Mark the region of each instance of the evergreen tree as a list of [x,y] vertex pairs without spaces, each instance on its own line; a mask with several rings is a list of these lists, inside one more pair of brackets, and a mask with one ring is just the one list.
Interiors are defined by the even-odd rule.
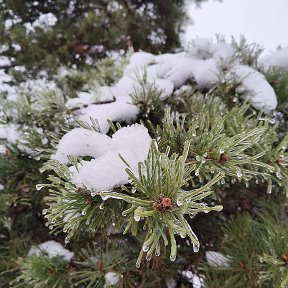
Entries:
[[10,66],[24,66],[28,74],[36,75],[39,70],[51,70],[52,74],[60,64],[81,67],[98,59],[107,56],[116,51],[123,53],[132,47],[136,51],[140,50],[150,51],[154,53],[169,51],[179,46],[179,37],[185,17],[184,0],[170,1],[133,1],[128,0],[112,1],[76,1],[72,0],[62,1],[22,1],[6,0],[0,2],[1,32],[1,44],[6,44],[7,48],[3,55],[14,58]]
[[[94,65],[81,65],[81,59],[57,60],[51,74],[19,83],[9,83],[9,75],[1,72],[4,80],[1,88],[0,161],[0,287],[202,287],[288,287],[287,200],[288,183],[287,156],[287,92],[288,78],[287,49],[280,50],[267,58],[261,58],[261,49],[256,45],[250,45],[243,39],[229,43],[220,38],[215,44],[205,39],[194,39],[184,52],[159,54],[157,48],[146,49],[155,53],[139,52],[123,57],[95,60]],[[8,8],[13,3],[20,19],[28,13],[30,23],[38,18],[40,12],[28,7],[34,4],[3,1]],[[60,13],[62,2],[46,10],[44,0],[41,13]],[[68,65],[77,63],[83,69],[76,69]]]

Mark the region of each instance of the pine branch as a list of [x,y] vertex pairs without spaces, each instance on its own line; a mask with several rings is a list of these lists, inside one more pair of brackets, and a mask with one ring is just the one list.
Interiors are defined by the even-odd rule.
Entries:
[[165,154],[159,151],[155,142],[153,142],[147,159],[144,163],[139,163],[137,177],[128,167],[126,170],[132,182],[132,185],[137,192],[136,196],[130,196],[115,192],[101,192],[97,193],[104,200],[111,198],[121,199],[131,204],[129,208],[122,213],[128,223],[125,229],[124,233],[131,231],[132,235],[137,235],[137,231],[141,220],[144,220],[143,227],[147,231],[141,252],[135,266],[139,268],[143,256],[143,252],[146,252],[146,259],[150,261],[154,252],[156,256],[160,256],[162,238],[166,247],[169,242],[166,234],[169,233],[171,251],[170,254],[170,260],[175,261],[177,252],[175,234],[180,234],[182,238],[189,237],[193,244],[193,248],[194,252],[198,252],[199,246],[199,241],[184,216],[188,214],[192,217],[199,212],[219,211],[223,208],[221,206],[209,207],[204,203],[198,202],[212,193],[210,187],[222,178],[221,174],[216,175],[211,181],[202,187],[196,190],[185,190],[183,189],[188,183],[191,168],[185,164],[186,158],[188,154],[189,145],[186,141],[184,148],[183,155],[179,157],[174,154],[168,158],[169,149]]

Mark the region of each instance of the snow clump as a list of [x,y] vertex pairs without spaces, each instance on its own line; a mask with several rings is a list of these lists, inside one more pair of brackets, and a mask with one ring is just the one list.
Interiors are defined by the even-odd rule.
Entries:
[[148,129],[141,125],[136,124],[131,126],[125,127],[120,129],[110,137],[95,131],[81,128],[75,128],[63,136],[58,145],[54,158],[60,162],[67,164],[68,160],[67,155],[82,157],[87,155],[93,158],[89,161],[82,160],[78,168],[72,166],[69,168],[72,174],[71,179],[78,187],[87,187],[93,194],[102,191],[108,191],[117,186],[128,183],[128,175],[124,169],[128,167],[121,157],[129,164],[131,170],[136,174],[138,170],[138,162],[144,161],[147,157],[151,142],[151,138],[148,133]]
[[[109,129],[109,124],[108,120],[122,122],[131,123],[136,120],[139,110],[133,103],[131,96],[146,88],[141,83],[146,83],[146,85],[153,85],[162,92],[160,98],[164,100],[172,95],[190,80],[194,81],[199,89],[209,90],[223,81],[223,74],[234,77],[239,86],[242,96],[247,98],[256,109],[261,109],[268,113],[277,107],[277,99],[274,91],[272,87],[261,73],[248,66],[242,65],[236,55],[237,54],[232,45],[224,42],[213,43],[207,39],[203,38],[196,38],[185,51],[174,53],[168,53],[159,55],[155,55],[145,52],[135,52],[130,58],[129,64],[124,68],[123,75],[121,79],[111,87],[103,86],[93,90],[84,92],[78,92],[78,98],[69,99],[66,104],[69,109],[77,108],[77,117],[83,121],[89,122],[91,118],[97,119],[102,133],[107,133]],[[286,54],[285,49],[282,50],[265,62],[280,66],[286,61],[282,61]]]
[[59,243],[53,240],[49,240],[51,241],[47,241],[37,246],[32,246],[29,252],[28,251],[28,256],[36,255],[37,256],[43,254],[47,254],[49,258],[52,258],[58,256],[62,257],[65,261],[69,262],[74,255],[74,252],[72,252],[66,249]]

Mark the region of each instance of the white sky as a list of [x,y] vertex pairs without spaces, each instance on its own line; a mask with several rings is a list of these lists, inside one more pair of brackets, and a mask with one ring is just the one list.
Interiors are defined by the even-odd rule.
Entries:
[[212,38],[216,34],[220,34],[225,36],[229,41],[232,34],[237,40],[241,34],[245,36],[249,43],[257,43],[261,45],[265,48],[266,52],[275,51],[278,45],[284,47],[288,46],[288,0],[223,0],[221,4],[217,1],[211,0],[207,3],[202,4],[202,8],[198,8],[193,5],[189,6],[189,13],[194,24],[187,27],[184,39],[185,42],[198,36]]

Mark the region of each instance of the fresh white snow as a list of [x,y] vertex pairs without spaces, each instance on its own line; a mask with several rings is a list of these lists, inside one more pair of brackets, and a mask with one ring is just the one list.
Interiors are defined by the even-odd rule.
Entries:
[[0,139],[6,139],[8,143],[14,144],[21,138],[21,134],[17,129],[16,125],[12,124],[2,124],[4,125],[0,125]]
[[202,280],[200,276],[195,273],[192,273],[194,272],[187,270],[187,271],[185,270],[181,272],[182,276],[189,282],[191,283],[193,288],[199,288],[204,287],[203,284],[203,278]]
[[108,104],[90,105],[87,107],[83,108],[78,111],[79,119],[85,122],[89,123],[91,118],[97,119],[101,132],[106,134],[110,128],[108,120],[120,122],[132,123],[135,119],[136,121],[139,111],[139,110],[136,106],[132,104],[132,101],[130,97],[120,97],[116,99],[116,101]]
[[[115,272],[107,272],[107,274],[106,272],[104,276],[105,278],[106,284],[110,285],[114,286],[112,285],[117,285],[123,276],[121,276],[123,275]],[[106,288],[106,285],[105,286]]]
[[274,90],[270,84],[268,83],[263,74],[250,67],[242,65],[235,65],[231,70],[228,77],[228,81],[231,80],[239,81],[240,85],[237,90],[246,96],[245,97],[249,99],[251,103],[256,109],[263,110],[267,112],[274,110],[277,106],[277,97]]
[[67,163],[67,155],[78,156],[90,156],[94,158],[89,161],[83,161],[77,166],[78,170],[73,166],[69,168],[72,174],[72,181],[79,187],[85,187],[91,190],[92,194],[99,191],[108,191],[119,185],[128,183],[128,175],[125,171],[126,165],[119,155],[121,155],[136,174],[138,162],[146,160],[147,155],[150,147],[151,141],[148,131],[144,126],[136,124],[131,126],[125,127],[118,130],[111,138],[98,132],[80,128],[74,129],[66,134],[60,141],[54,158],[63,163]]
[[[213,43],[209,40],[204,38],[196,38],[184,51],[177,53],[170,53],[159,55],[143,52],[135,52],[130,58],[130,62],[124,69],[122,78],[114,85],[110,87],[105,86],[100,88],[95,91],[79,92],[79,98],[69,100],[66,105],[70,108],[77,107],[84,105],[89,107],[83,107],[77,112],[80,119],[89,123],[90,118],[98,119],[102,134],[109,130],[109,125],[107,120],[130,123],[136,119],[139,112],[137,107],[132,104],[131,94],[140,94],[141,89],[145,89],[145,85],[141,86],[139,82],[144,81],[148,85],[155,85],[162,93],[160,98],[164,100],[172,95],[174,91],[182,87],[189,80],[194,80],[200,89],[210,89],[222,81],[223,65],[231,61],[230,69],[227,73],[231,79],[231,74],[239,82],[243,97],[246,97],[256,109],[263,109],[266,113],[275,109],[277,105],[277,98],[272,88],[263,75],[247,66],[239,65],[234,49],[232,45],[224,42]],[[112,103],[97,104],[100,98],[100,101],[107,100]]]
[[288,70],[288,47],[286,48],[284,48],[277,51],[259,59],[259,64],[263,66],[264,69],[267,70],[270,68],[278,68],[286,70]]
[[74,252],[69,251],[69,250],[64,248],[61,244],[53,240],[49,240],[51,241],[47,241],[37,246],[32,246],[28,253],[29,256],[34,255],[36,255],[47,254],[49,258],[54,258],[52,257],[58,256],[63,257],[64,260],[68,262],[69,262],[74,255]]
[[241,64],[232,45],[222,42],[213,43],[209,40],[204,38],[196,38],[185,51],[177,53],[168,53],[159,55],[143,52],[137,52],[132,55],[129,63],[124,69],[122,78],[111,87],[105,86],[94,88],[90,91],[83,91],[78,93],[79,97],[68,100],[66,104],[68,108],[75,108],[74,115],[79,119],[89,123],[93,118],[98,121],[100,133],[81,128],[74,129],[63,136],[59,143],[56,154],[52,157],[61,162],[67,164],[69,155],[80,157],[88,156],[93,158],[89,161],[81,161],[78,167],[70,167],[73,182],[78,186],[90,189],[92,194],[101,191],[111,190],[116,186],[128,183],[128,177],[125,171],[126,165],[119,156],[119,154],[128,162],[132,170],[137,174],[137,164],[146,158],[150,145],[151,139],[145,127],[140,125],[134,125],[122,128],[111,137],[105,135],[110,129],[109,121],[123,122],[129,124],[134,122],[137,118],[139,111],[138,107],[134,105],[131,97],[133,93],[140,94],[146,85],[153,85],[162,92],[160,99],[164,100],[172,95],[178,96],[180,90],[187,89],[186,81],[191,80],[195,81],[199,89],[210,89],[219,84],[232,81],[237,83],[237,93],[242,97],[248,99],[255,108],[269,112],[274,110],[277,105],[277,99],[274,90],[261,73],[250,67]]
[[111,150],[112,143],[112,139],[108,136],[97,132],[82,128],[75,128],[63,136],[59,142],[57,151],[54,157],[62,163],[68,163],[69,161],[66,155],[81,156],[90,156],[95,158],[101,156],[105,154]]

